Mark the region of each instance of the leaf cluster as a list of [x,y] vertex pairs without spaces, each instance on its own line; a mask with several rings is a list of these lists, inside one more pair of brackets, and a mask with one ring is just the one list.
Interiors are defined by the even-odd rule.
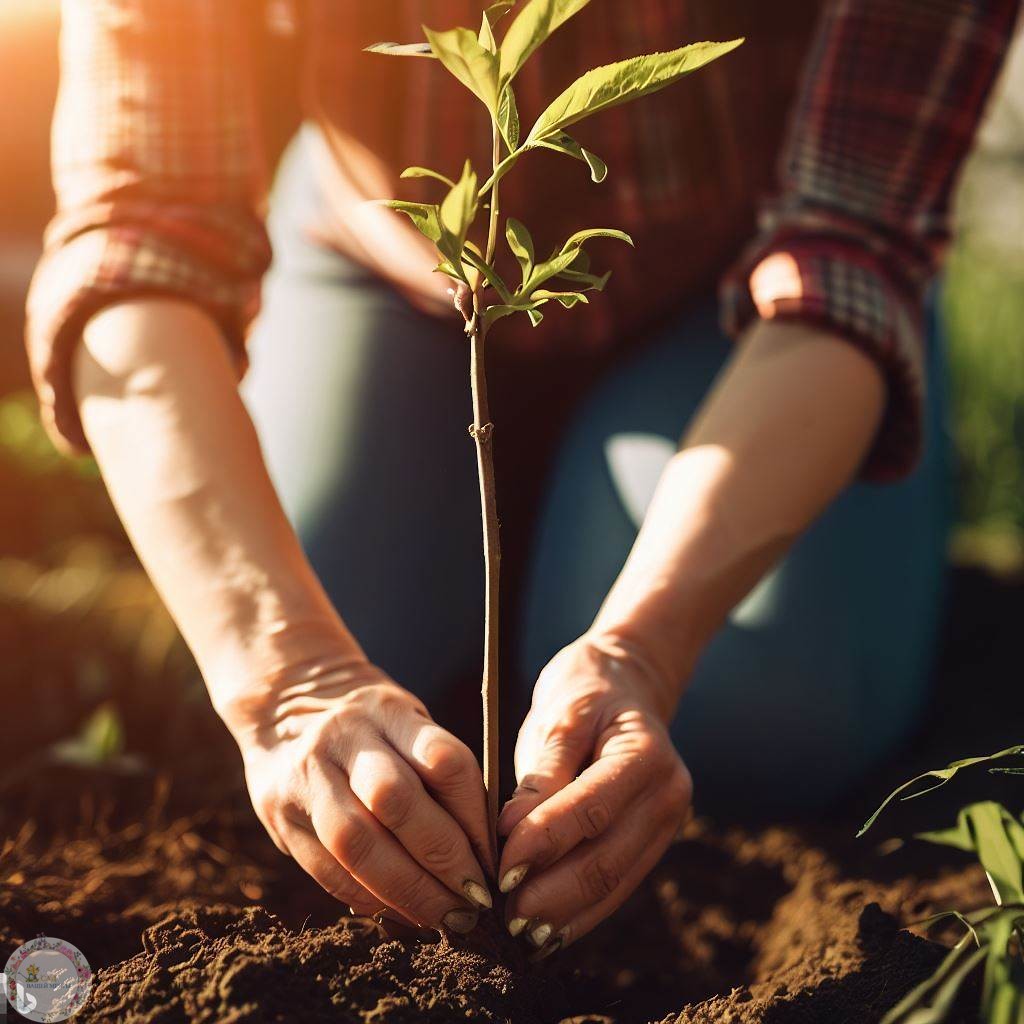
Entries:
[[[500,233],[498,195],[500,182],[529,150],[546,149],[585,163],[594,182],[604,182],[609,170],[602,159],[585,148],[566,130],[591,115],[656,92],[739,46],[743,40],[697,43],[666,52],[634,57],[587,71],[547,105],[524,135],[514,88],[515,78],[526,62],[558,28],[588,5],[591,0],[529,0],[520,6],[513,2],[494,3],[484,9],[479,30],[459,27],[439,32],[424,26],[425,43],[377,43],[367,49],[374,53],[435,59],[486,107],[493,127],[494,151],[491,173],[482,183],[468,160],[458,180],[426,167],[407,167],[402,177],[430,177],[448,190],[437,204],[388,200],[385,204],[409,217],[416,228],[435,245],[442,259],[436,270],[471,290],[475,300],[488,290],[486,301],[473,303],[486,331],[494,321],[514,313],[525,313],[536,327],[543,318],[540,308],[553,300],[567,309],[588,302],[585,292],[603,289],[609,276],[592,273],[585,243],[602,236],[633,243],[624,232],[603,228],[579,231],[543,259],[538,258],[530,231],[521,222],[509,217],[503,230],[508,247],[520,268],[519,283],[510,286],[496,266],[495,240]],[[486,205],[490,213],[486,246],[482,247],[470,238],[479,211]],[[500,21],[519,6],[500,42],[495,33]]]
[[[953,918],[965,928],[965,934],[949,952],[933,975],[915,988],[883,1018],[882,1024],[940,1024],[948,1017],[966,980],[978,969],[982,971],[982,994],[979,1019],[988,1024],[1022,1024],[1024,1020],[1024,824],[1003,806],[990,800],[962,807],[952,828],[919,833],[916,838],[975,854],[992,887],[995,905],[970,914],[949,910],[920,923],[927,926]],[[1014,746],[986,756],[964,759],[914,778],[890,794],[857,834],[862,835],[891,801],[915,798],[943,786],[965,768],[1024,756],[1024,746]],[[1022,767],[989,767],[992,773],[1024,774]]]

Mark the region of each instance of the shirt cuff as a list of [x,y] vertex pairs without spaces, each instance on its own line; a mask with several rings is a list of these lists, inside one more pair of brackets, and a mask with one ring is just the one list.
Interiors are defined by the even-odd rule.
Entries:
[[912,471],[922,451],[924,394],[923,305],[921,297],[899,289],[874,255],[850,242],[777,236],[766,242],[756,243],[724,278],[720,287],[722,326],[735,339],[755,318],[793,321],[813,325],[848,341],[867,354],[880,367],[887,384],[887,403],[876,439],[861,468],[861,478],[881,482],[899,479]]
[[140,226],[123,224],[85,231],[46,252],[34,275],[27,302],[26,343],[32,377],[39,400],[42,421],[55,445],[65,453],[87,453],[89,449],[80,421],[71,380],[72,357],[87,321],[103,308],[122,300],[144,297],[180,298],[205,309],[219,326],[241,377],[246,369],[245,334],[259,307],[259,274],[235,276],[220,267],[204,263],[163,235]]

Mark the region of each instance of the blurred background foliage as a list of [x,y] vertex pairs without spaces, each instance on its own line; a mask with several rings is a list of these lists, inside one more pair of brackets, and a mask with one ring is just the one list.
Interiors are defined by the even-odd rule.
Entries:
[[958,561],[981,561],[994,569],[1019,573],[1024,565],[1024,47],[1020,31],[958,192],[955,240],[947,267],[944,301],[951,353],[952,434],[957,457],[958,491],[958,526],[952,541],[952,556]]
[[[212,716],[194,713],[206,702],[191,661],[130,549],[90,460],[66,461],[53,450],[39,426],[22,349],[24,297],[54,199],[48,185],[48,125],[56,84],[57,0],[0,0],[0,189],[0,697],[7,707],[24,707],[5,753],[49,748],[62,737],[117,736],[117,753],[136,736],[145,736],[145,757],[156,760],[180,743],[193,747]],[[1011,575],[1024,572],[1024,48],[1018,42],[959,191],[956,238],[947,268],[944,301],[950,336],[954,417],[951,429],[957,456],[959,518],[950,553],[955,561],[978,562]],[[294,57],[286,37],[270,35],[262,66],[269,161],[274,160],[297,123],[295,95],[281,84],[296,79],[287,68]]]

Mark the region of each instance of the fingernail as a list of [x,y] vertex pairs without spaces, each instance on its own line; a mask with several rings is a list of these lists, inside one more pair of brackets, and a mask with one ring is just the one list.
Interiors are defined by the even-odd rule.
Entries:
[[563,938],[558,936],[529,958],[529,962],[536,963],[541,961],[557,951],[563,944]]
[[467,880],[463,885],[463,890],[471,902],[483,909],[491,909],[493,905],[492,899],[488,890],[480,884],[472,880]]
[[517,937],[524,929],[528,923],[528,919],[519,917],[511,919],[508,924],[508,930],[513,937]]
[[529,864],[520,864],[509,869],[500,880],[499,884],[499,888],[502,893],[509,893],[522,882],[529,869]]
[[550,937],[553,929],[551,925],[546,923],[541,923],[530,932],[529,937],[534,946],[539,949],[543,947]]
[[446,928],[461,934],[468,934],[477,926],[478,915],[475,911],[461,910],[451,910],[443,916],[442,922]]

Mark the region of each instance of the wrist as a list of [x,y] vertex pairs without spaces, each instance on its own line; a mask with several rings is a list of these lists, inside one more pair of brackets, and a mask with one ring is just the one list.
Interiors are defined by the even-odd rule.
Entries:
[[350,633],[339,623],[306,619],[292,621],[269,630],[257,641],[229,643],[212,658],[199,661],[215,709],[237,741],[279,724],[291,715],[309,709],[315,701],[341,696],[365,682],[375,671]]
[[601,661],[603,668],[602,676],[614,687],[635,703],[642,705],[667,725],[674,715],[682,687],[660,667],[658,663],[640,643],[619,631],[592,628],[581,639],[592,655]]

